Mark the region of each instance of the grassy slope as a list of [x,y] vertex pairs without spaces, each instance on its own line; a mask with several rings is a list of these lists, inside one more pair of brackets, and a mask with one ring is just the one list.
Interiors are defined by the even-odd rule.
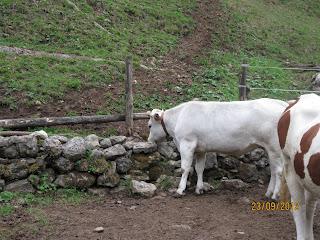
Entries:
[[[71,89],[80,90],[87,86],[97,86],[123,80],[123,66],[109,60],[123,60],[128,53],[132,53],[137,62],[143,57],[163,55],[176,44],[178,39],[191,30],[193,26],[192,19],[183,14],[192,11],[195,1],[173,0],[160,1],[142,0],[134,1],[124,0],[118,1],[102,0],[98,1],[80,0],[75,2],[81,11],[76,10],[66,1],[58,1],[54,3],[47,1],[18,1],[6,0],[0,3],[0,44],[49,51],[53,51],[106,58],[106,62],[100,62],[69,60],[60,60],[49,58],[20,57],[4,54],[0,54],[0,88],[4,89],[5,93],[1,100],[1,104],[15,107],[11,92],[24,91],[25,101],[33,103],[36,99],[44,102],[51,99],[58,99]],[[193,85],[182,85],[183,93],[180,97],[162,96],[136,96],[135,103],[136,110],[144,109],[149,106],[166,108],[183,101],[198,97],[205,100],[236,100],[238,96],[238,77],[241,63],[246,62],[253,66],[278,67],[287,62],[294,63],[319,63],[320,37],[318,26],[320,15],[320,1],[284,0],[265,1],[261,0],[221,0],[222,17],[216,20],[221,22],[221,27],[215,30],[211,52],[205,58],[197,59],[202,66],[202,70],[195,74]],[[294,89],[307,89],[311,73],[296,73],[279,69],[268,69],[250,68],[249,85],[255,87]],[[293,98],[300,93],[286,93],[275,91],[264,91],[256,90],[251,92],[251,98],[270,97],[285,99]],[[118,111],[116,106],[122,106],[123,99],[118,99],[113,106],[100,112]],[[94,22],[99,23],[106,31],[95,26]],[[112,97],[105,96],[106,100]]]
[[[105,58],[106,62],[101,62],[70,60],[59,60],[45,57],[37,58],[0,54],[0,86],[5,92],[6,97],[0,100],[3,105],[12,105],[14,101],[11,97],[11,92],[24,91],[26,96],[26,101],[32,103],[36,100],[43,102],[60,97],[71,89],[80,89],[90,85],[108,84],[114,81],[122,81],[123,75],[123,65],[113,61],[123,61],[128,54],[132,54],[136,62],[143,57],[163,55],[176,44],[177,40],[193,28],[193,20],[184,14],[192,10],[195,0],[169,0],[163,1],[141,0],[134,1],[126,0],[114,1],[110,0],[88,1],[82,0],[74,1],[79,9],[78,12],[67,0],[49,1],[21,1],[5,0],[0,2],[0,45],[23,47],[36,50],[42,50],[50,52],[58,52]],[[100,24],[105,30],[97,27],[95,23]]]
[[[320,16],[320,1],[305,1],[295,0],[291,1],[279,0],[270,1],[256,0],[223,0],[222,5],[227,19],[225,31],[221,31],[214,35],[212,50],[209,57],[199,60],[203,67],[203,73],[196,77],[192,88],[187,90],[195,96],[201,96],[205,99],[234,100],[238,99],[238,81],[241,62],[249,63],[252,67],[249,72],[249,86],[254,87],[293,89],[308,89],[312,73],[299,73],[278,69],[265,69],[257,67],[279,67],[286,63],[296,63],[307,64],[320,62],[320,34],[318,27]],[[275,91],[268,91],[254,90],[250,93],[252,98],[263,97],[270,97],[284,99],[289,99],[297,96],[301,93],[290,93]]]

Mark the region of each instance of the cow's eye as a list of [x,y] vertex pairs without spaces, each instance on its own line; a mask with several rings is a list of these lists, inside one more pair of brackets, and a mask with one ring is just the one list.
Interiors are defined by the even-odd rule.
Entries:
[[151,128],[151,125],[148,125],[149,129]]

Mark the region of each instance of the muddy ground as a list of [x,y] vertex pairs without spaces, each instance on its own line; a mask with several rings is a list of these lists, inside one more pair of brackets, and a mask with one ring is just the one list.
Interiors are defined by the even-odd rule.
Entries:
[[[263,197],[265,189],[256,187],[242,192],[232,192],[225,190],[220,190],[200,196],[197,196],[190,192],[182,198],[174,198],[169,195],[165,196],[159,195],[150,199],[108,195],[102,199],[89,201],[79,205],[68,205],[55,204],[42,209],[48,221],[42,228],[35,220],[33,231],[18,231],[12,239],[63,239],[67,240],[80,239],[102,239],[141,240],[146,239],[205,240],[209,239],[222,240],[242,240],[246,239],[269,240],[290,240],[295,239],[295,228],[290,211],[251,211],[251,201],[266,201]],[[34,221],[27,213],[0,219],[0,228],[7,230],[21,224]],[[319,211],[317,211],[314,224],[315,239],[320,239],[320,222]],[[104,232],[98,233],[92,231],[97,227],[104,227]],[[248,198],[250,202],[246,202],[244,198]]]

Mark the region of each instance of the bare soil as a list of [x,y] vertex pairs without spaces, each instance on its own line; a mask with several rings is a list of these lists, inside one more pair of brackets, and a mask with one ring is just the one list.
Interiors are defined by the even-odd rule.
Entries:
[[[200,196],[197,196],[190,192],[186,196],[179,198],[158,195],[150,199],[108,195],[102,199],[90,201],[79,205],[66,205],[56,204],[42,209],[49,222],[44,227],[37,227],[35,232],[19,230],[11,239],[63,239],[67,240],[80,239],[119,239],[142,240],[146,239],[203,240],[211,239],[220,240],[295,240],[295,228],[290,211],[251,211],[251,204],[241,200],[245,197],[252,201],[267,201],[262,197],[266,187],[260,188],[256,187],[244,192],[231,192],[224,189]],[[32,223],[35,227],[40,224],[27,214],[20,214],[0,219],[0,229],[16,229],[17,225],[26,222]],[[314,227],[315,239],[320,239],[320,222],[319,211],[317,211]],[[97,227],[103,227],[105,232],[99,233],[92,231]]]

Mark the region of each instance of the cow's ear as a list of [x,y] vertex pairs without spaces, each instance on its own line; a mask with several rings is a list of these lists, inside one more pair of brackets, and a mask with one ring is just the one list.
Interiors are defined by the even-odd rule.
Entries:
[[154,114],[154,118],[156,121],[160,121],[161,119],[160,115],[158,114],[160,113],[156,113]]
[[147,111],[147,115],[150,117],[151,116],[151,112],[149,111]]

